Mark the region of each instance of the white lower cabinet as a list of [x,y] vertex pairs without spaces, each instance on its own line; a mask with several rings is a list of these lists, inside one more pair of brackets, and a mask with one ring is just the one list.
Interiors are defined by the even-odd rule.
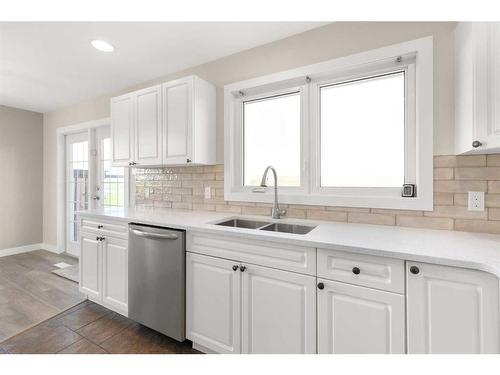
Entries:
[[405,302],[404,295],[367,288],[344,283],[318,279],[318,341],[318,354],[354,354],[405,353]]
[[315,294],[315,277],[246,264],[187,252],[187,337],[197,344],[220,353],[316,353]]
[[187,253],[186,266],[186,337],[192,341],[209,349],[221,353],[240,353],[240,289],[241,277],[239,272],[235,272],[232,268],[237,263],[217,258]]
[[100,299],[102,292],[100,274],[100,269],[102,266],[101,244],[97,236],[93,234],[82,232],[80,238],[81,249],[79,263],[79,288],[81,292],[95,299]]
[[499,281],[497,277],[488,273],[474,270],[423,263],[407,262],[408,353],[499,353]]
[[316,354],[316,286],[315,277],[253,265],[246,265],[245,271],[241,272],[242,280],[241,296],[242,300],[242,353],[251,353]]
[[102,299],[107,305],[112,306],[119,311],[125,313],[127,312],[128,290],[128,261],[127,240],[109,237],[102,241],[103,277],[103,282]]
[[80,272],[79,289],[92,300],[124,315],[128,315],[128,246],[126,238],[105,237],[101,235],[94,233],[82,231],[80,239],[81,247],[81,253],[79,262]]

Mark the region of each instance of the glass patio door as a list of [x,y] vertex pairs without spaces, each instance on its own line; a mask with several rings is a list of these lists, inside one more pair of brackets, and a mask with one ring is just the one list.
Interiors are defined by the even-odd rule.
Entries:
[[79,227],[75,212],[77,211],[89,209],[89,151],[88,130],[83,133],[73,134],[66,136],[66,250],[69,254],[79,256]]

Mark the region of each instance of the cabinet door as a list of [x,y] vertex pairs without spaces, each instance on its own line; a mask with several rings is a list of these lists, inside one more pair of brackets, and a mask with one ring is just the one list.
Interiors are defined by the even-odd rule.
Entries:
[[128,166],[133,158],[133,123],[134,101],[133,93],[126,95],[111,99],[111,130],[113,162],[114,166]]
[[[408,353],[499,353],[499,298],[498,277],[481,271],[421,263],[407,262],[407,295],[408,327]],[[411,267],[418,267],[418,273],[414,274],[409,271]],[[417,273],[417,268],[412,270]]]
[[240,284],[241,276],[239,271],[234,271],[232,267],[238,263],[216,258],[191,253],[187,253],[186,272],[186,308],[187,316],[186,320],[187,338],[200,345],[220,353],[240,353]]
[[106,237],[102,243],[103,275],[103,286],[102,294],[103,302],[113,307],[118,311],[126,315],[128,312],[128,256],[127,241],[122,239],[118,239],[110,237]]
[[163,85],[163,119],[164,145],[164,152],[163,163],[172,165],[179,164],[185,164],[193,159],[192,150],[193,99],[194,83],[193,78],[188,78],[170,82]]
[[324,283],[324,289],[318,289],[318,352],[322,354],[362,354],[405,353],[405,324],[404,295],[362,287],[339,282],[318,279],[318,283]]
[[244,272],[239,271],[242,276],[242,353],[258,353],[265,354],[280,353],[287,354],[316,353],[316,277],[309,276],[252,265],[246,265]]
[[161,103],[161,85],[157,85],[146,89],[135,92],[135,139],[134,146],[135,153],[134,161],[139,165],[153,166],[162,164],[162,144]]
[[101,271],[102,267],[101,260],[101,242],[97,240],[95,234],[82,233],[80,239],[81,249],[79,263],[79,286],[81,292],[95,299],[101,299]]

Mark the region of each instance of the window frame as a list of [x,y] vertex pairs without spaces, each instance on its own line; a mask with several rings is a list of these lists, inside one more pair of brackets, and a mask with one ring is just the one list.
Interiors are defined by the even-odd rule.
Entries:
[[[225,128],[225,168],[224,197],[226,201],[273,202],[273,188],[252,188],[243,186],[242,102],[270,96],[274,93],[292,92],[296,87],[301,89],[301,187],[279,187],[279,203],[296,204],[419,210],[433,210],[433,40],[431,36],[332,60],[228,85],[224,87]],[[319,95],[320,87],[328,85],[402,70],[405,71],[405,182],[417,185],[417,197],[401,197],[401,189],[364,187],[349,188],[341,187],[320,187],[320,152]]]

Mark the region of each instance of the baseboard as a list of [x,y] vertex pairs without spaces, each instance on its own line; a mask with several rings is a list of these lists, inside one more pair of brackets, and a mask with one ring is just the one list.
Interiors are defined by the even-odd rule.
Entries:
[[58,254],[60,254],[64,252],[60,250],[59,251],[56,245],[49,244],[45,243],[40,243],[41,249],[52,252]]
[[38,244],[34,244],[17,247],[13,248],[3,249],[0,250],[0,257],[1,257],[18,254],[42,249],[43,248],[41,243],[36,243]]
[[49,244],[43,243],[34,244],[16,247],[14,248],[0,249],[0,257],[4,257],[6,256],[24,253],[36,250],[46,250],[58,254],[62,253],[62,251],[58,251],[57,246]]

